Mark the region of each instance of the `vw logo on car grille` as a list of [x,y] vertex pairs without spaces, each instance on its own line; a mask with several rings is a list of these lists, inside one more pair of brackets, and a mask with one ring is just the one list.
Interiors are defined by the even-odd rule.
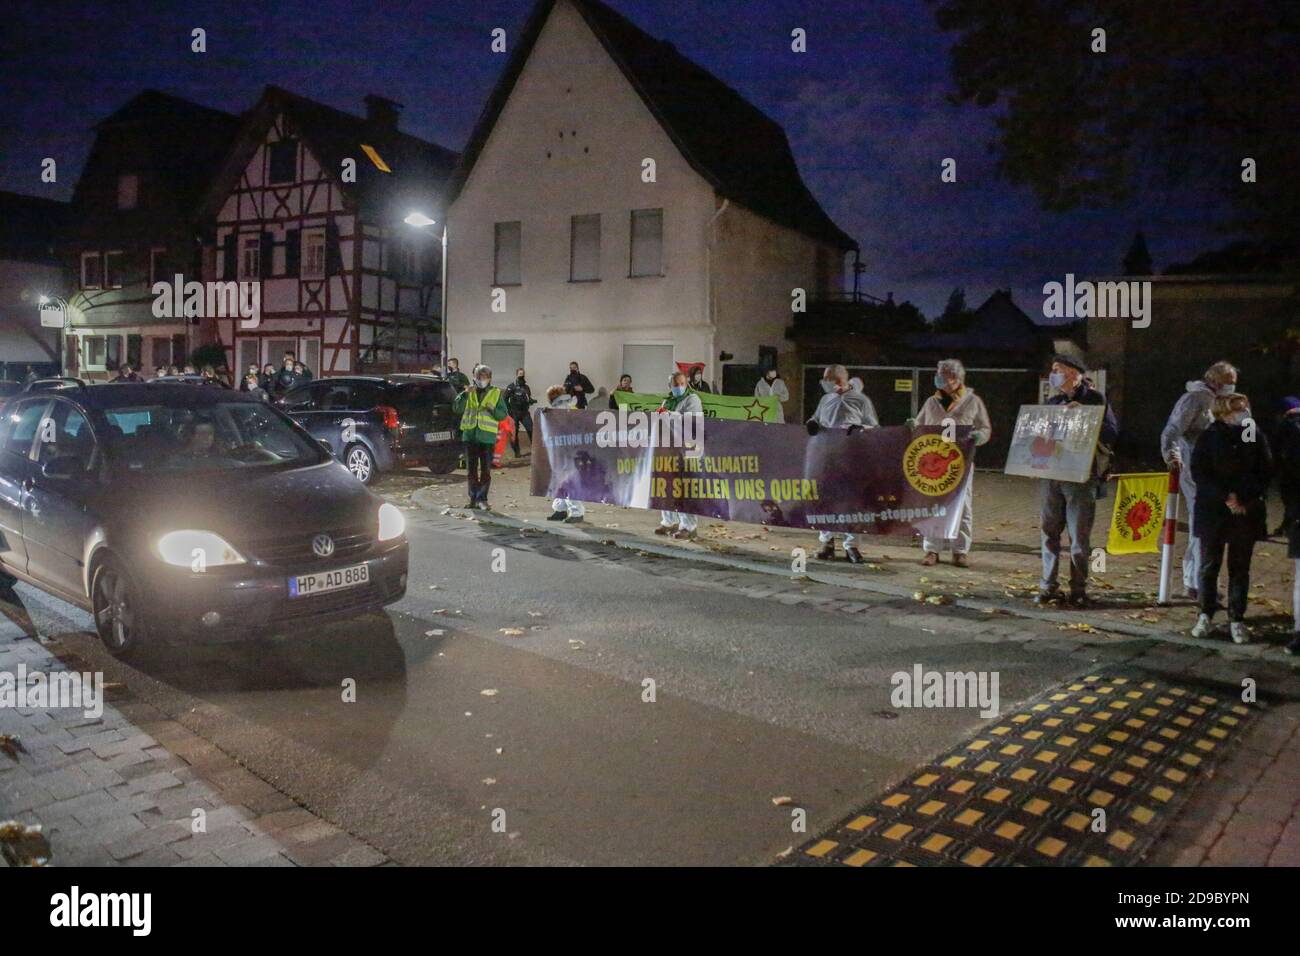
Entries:
[[312,550],[318,556],[323,558],[328,557],[334,552],[335,546],[333,539],[328,534],[317,534],[312,541]]

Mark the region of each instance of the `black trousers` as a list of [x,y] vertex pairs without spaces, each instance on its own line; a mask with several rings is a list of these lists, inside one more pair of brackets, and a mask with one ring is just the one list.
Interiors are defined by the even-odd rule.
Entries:
[[1201,613],[1212,614],[1217,604],[1217,583],[1226,548],[1228,569],[1228,615],[1230,621],[1243,621],[1247,606],[1252,554],[1256,539],[1255,531],[1244,519],[1234,516],[1220,522],[1206,534],[1201,535],[1201,578],[1199,584],[1199,600]]
[[495,445],[476,442],[464,442],[464,452],[466,461],[469,499],[471,503],[483,502],[487,501],[491,480],[491,467]]
[[531,444],[533,436],[533,420],[529,411],[525,411],[522,415],[514,415],[515,425],[515,429],[512,435],[512,448],[516,456],[520,456],[520,443],[519,434],[522,427],[527,433]]

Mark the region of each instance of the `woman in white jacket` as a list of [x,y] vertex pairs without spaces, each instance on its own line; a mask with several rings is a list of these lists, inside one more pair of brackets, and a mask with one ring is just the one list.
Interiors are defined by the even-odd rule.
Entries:
[[[965,383],[965,368],[958,359],[945,359],[938,363],[934,383],[937,391],[923,405],[915,421],[915,425],[940,426],[950,419],[954,424],[971,426],[975,446],[984,445],[991,438],[991,424],[985,404]],[[968,488],[956,538],[942,540],[923,539],[922,545],[924,553],[922,564],[928,566],[937,564],[941,550],[952,551],[954,566],[967,567],[973,532],[973,472],[972,483]]]

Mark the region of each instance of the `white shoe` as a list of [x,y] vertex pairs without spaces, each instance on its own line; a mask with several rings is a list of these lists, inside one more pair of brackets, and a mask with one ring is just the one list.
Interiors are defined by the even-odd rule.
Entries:
[[1244,622],[1230,622],[1230,632],[1233,643],[1241,645],[1249,643],[1250,639],[1250,631]]
[[1213,629],[1210,616],[1201,612],[1196,623],[1191,631],[1191,636],[1198,638],[1208,637]]

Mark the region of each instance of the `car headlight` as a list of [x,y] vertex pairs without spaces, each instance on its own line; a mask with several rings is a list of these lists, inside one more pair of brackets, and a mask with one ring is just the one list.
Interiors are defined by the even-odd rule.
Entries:
[[199,571],[209,567],[245,563],[245,558],[220,536],[212,532],[196,530],[179,530],[162,535],[157,544],[158,553],[166,563]]
[[386,541],[398,537],[404,533],[405,527],[405,520],[400,510],[391,503],[385,502],[380,506],[378,514],[379,524],[378,541]]

